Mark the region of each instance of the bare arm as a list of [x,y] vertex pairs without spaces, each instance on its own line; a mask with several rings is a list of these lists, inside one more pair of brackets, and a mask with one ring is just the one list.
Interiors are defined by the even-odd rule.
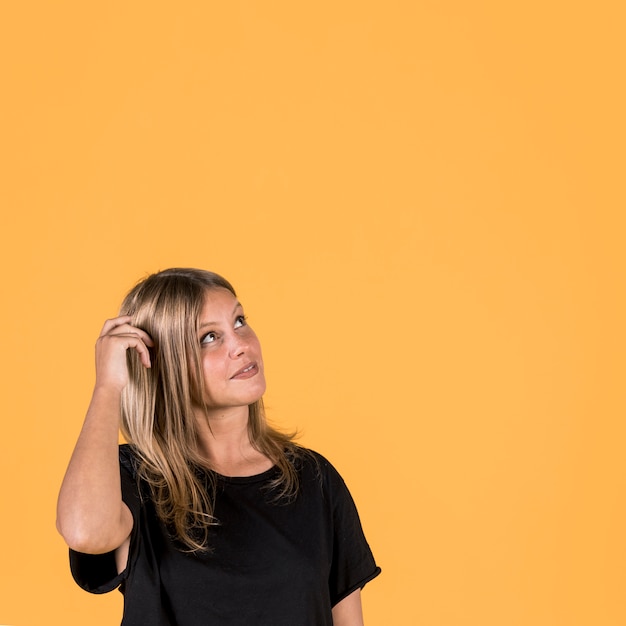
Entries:
[[129,508],[122,502],[118,449],[118,440],[121,394],[128,381],[126,351],[131,348],[137,351],[144,366],[151,367],[148,347],[153,345],[149,336],[143,331],[130,325],[130,316],[123,316],[106,322],[96,345],[96,385],[86,417],[62,484],[57,505],[57,528],[71,549],[92,554],[106,553],[125,544],[134,524]]
[[360,589],[358,589],[334,606],[332,610],[333,626],[364,626],[360,593]]

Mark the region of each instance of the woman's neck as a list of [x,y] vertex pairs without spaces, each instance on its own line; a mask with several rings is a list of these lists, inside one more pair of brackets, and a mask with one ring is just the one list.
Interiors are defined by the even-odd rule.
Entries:
[[237,410],[226,410],[198,418],[198,443],[200,451],[207,461],[208,467],[217,473],[228,476],[248,476],[257,474],[271,468],[273,464],[267,457],[253,447],[250,441],[248,431],[248,410],[245,406],[245,411]]

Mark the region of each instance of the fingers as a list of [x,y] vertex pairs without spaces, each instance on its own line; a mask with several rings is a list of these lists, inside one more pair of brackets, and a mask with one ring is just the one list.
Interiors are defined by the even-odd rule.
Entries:
[[101,337],[110,333],[114,329],[124,324],[129,324],[133,318],[129,315],[125,315],[114,318],[106,320],[103,326],[102,330],[100,334]]
[[114,339],[121,342],[121,347],[126,351],[130,349],[134,350],[138,354],[143,365],[149,369],[151,366],[151,362],[149,350],[147,346],[137,333],[133,332],[129,333],[122,333],[108,336],[103,339]]
[[132,317],[130,316],[121,316],[106,321],[100,334],[100,338],[112,335],[135,335],[141,339],[147,346],[154,347],[154,342],[148,333],[137,327],[130,324]]
[[135,351],[144,367],[151,368],[151,360],[149,348],[154,347],[154,342],[148,333],[132,324],[132,316],[121,316],[106,321],[96,344],[96,369],[97,379],[101,384],[110,385],[120,389],[124,387],[128,381],[127,365],[125,355],[129,349]]

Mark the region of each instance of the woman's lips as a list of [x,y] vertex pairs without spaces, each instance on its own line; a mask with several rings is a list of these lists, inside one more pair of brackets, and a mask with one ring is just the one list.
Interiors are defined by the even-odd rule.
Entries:
[[255,376],[258,372],[258,367],[256,363],[251,363],[246,366],[235,373],[230,379],[246,379]]

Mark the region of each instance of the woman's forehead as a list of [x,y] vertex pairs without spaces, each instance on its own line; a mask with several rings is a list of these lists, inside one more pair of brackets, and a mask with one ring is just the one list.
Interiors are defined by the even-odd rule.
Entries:
[[222,288],[213,288],[206,291],[204,298],[203,305],[200,314],[200,323],[207,323],[212,320],[208,319],[215,316],[220,317],[234,313],[242,306],[236,296],[226,289]]

